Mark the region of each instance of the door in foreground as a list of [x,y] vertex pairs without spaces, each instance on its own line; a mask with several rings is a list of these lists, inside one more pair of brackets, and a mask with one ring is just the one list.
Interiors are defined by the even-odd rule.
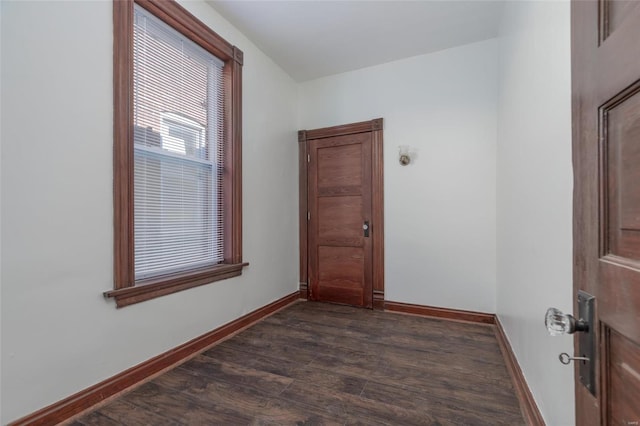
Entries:
[[[573,153],[575,185],[574,208],[574,291],[582,290],[596,297],[595,321],[589,326],[596,336],[595,355],[590,360],[576,362],[576,420],[578,425],[640,425],[640,1],[573,1],[572,8]],[[595,370],[595,385],[589,389],[582,383],[580,363],[590,362]],[[574,344],[577,357],[582,355],[578,335]]]

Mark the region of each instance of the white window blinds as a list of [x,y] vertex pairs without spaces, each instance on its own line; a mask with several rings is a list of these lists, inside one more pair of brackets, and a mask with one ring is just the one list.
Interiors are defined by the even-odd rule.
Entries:
[[223,137],[223,62],[168,26],[139,6],[135,4],[134,35],[134,217],[135,277],[139,280],[216,264],[223,262],[223,211],[222,207]]

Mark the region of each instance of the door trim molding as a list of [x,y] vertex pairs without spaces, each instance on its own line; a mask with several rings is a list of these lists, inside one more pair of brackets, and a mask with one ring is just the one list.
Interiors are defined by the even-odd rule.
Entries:
[[383,130],[383,118],[378,118],[372,120],[348,124],[315,129],[311,130],[300,130],[298,133],[299,142],[314,139],[319,139],[346,135],[358,133],[381,131]]
[[298,131],[299,160],[299,282],[299,292],[301,298],[308,299],[308,202],[307,198],[308,186],[308,172],[307,168],[308,162],[308,145],[305,131]]
[[373,308],[379,310],[384,310],[384,202],[384,181],[383,177],[384,167],[383,144],[383,125],[382,118],[371,121],[372,131],[372,221],[374,225],[371,231],[373,239],[372,244],[372,255],[373,269],[372,273],[373,281]]
[[308,164],[309,140],[320,139],[345,135],[370,132],[372,136],[372,221],[371,236],[372,240],[373,282],[373,309],[384,310],[384,188],[383,121],[382,117],[372,120],[310,130],[298,130],[299,162],[299,261],[300,269],[299,290],[301,298],[308,298],[308,205]]

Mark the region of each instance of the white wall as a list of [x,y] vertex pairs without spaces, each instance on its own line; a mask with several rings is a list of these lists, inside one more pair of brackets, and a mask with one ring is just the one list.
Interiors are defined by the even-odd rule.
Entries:
[[[500,38],[329,77],[297,85],[233,27],[201,1],[185,1],[183,5],[244,51],[244,258],[252,263],[242,276],[117,310],[111,300],[102,299],[102,291],[112,288],[112,2],[0,2],[2,97],[0,180],[1,254],[1,423],[9,421],[70,395],[297,289],[297,160],[295,131],[384,117],[385,159],[386,299],[396,301],[498,313],[548,425],[573,425],[573,370],[557,362],[557,353],[571,351],[571,338],[548,338],[541,320],[548,305],[571,311],[571,214],[569,4],[562,2],[507,2]],[[401,167],[397,160],[397,145],[410,145],[415,154],[411,166]]]
[[525,2],[515,1],[506,3],[500,40],[500,49],[497,178],[498,195],[497,212],[498,233],[497,248],[498,270],[497,311],[529,385],[547,423],[555,426],[574,425],[573,368],[561,365],[557,357],[560,352],[572,353],[572,339],[568,337],[549,337],[542,321],[548,306],[555,306],[567,312],[572,312],[572,209],[570,55],[570,22],[568,2]]
[[183,3],[190,11],[244,51],[244,259],[252,264],[238,277],[116,310],[114,302],[102,298],[102,292],[112,288],[113,211],[112,198],[112,2],[44,2],[1,2],[2,73],[1,172],[2,210],[1,315],[2,331],[2,423],[6,423],[78,391],[296,290],[297,286],[297,191],[296,84],[207,4],[191,1]]
[[[301,84],[299,91],[300,129],[310,129],[384,117],[385,236],[385,288],[387,300],[495,313],[495,165],[497,78],[497,41],[491,40],[328,77]],[[398,145],[409,145],[417,152],[411,165],[403,167],[398,164]]]

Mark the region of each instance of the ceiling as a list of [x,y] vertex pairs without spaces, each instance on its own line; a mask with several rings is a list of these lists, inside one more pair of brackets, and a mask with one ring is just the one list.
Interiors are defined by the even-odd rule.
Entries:
[[487,39],[497,36],[504,0],[488,1],[481,0],[469,1],[327,1],[323,0],[269,1],[207,0],[211,6],[241,31],[295,80],[300,82],[440,50]]

